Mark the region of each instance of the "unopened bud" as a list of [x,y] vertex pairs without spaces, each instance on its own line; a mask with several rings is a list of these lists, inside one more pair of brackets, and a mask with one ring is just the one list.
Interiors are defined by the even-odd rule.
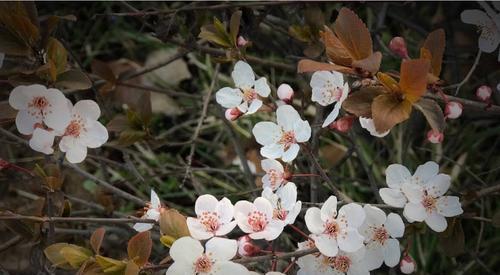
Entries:
[[329,125],[330,130],[331,129],[334,129],[340,132],[346,133],[347,132],[350,130],[353,124],[355,116],[345,116],[335,121]]
[[230,108],[232,109],[227,109],[225,112],[225,118],[230,121],[233,121],[239,118],[243,113],[237,108]]
[[432,143],[437,144],[442,142],[444,138],[444,134],[438,131],[431,129],[427,134],[427,140]]
[[285,102],[285,103],[290,104],[293,98],[294,94],[294,92],[290,85],[283,83],[278,87],[277,92],[278,98]]
[[476,91],[476,97],[480,100],[484,102],[486,102],[490,100],[492,93],[492,88],[486,85],[481,85],[483,86],[478,87]]
[[0,159],[0,170],[2,170],[8,168],[9,168],[10,164],[10,163],[2,159]]
[[406,274],[410,274],[416,271],[416,267],[417,267],[415,260],[409,255],[408,254],[404,256],[400,262],[400,269],[402,273]]
[[247,235],[243,235],[245,236],[240,237],[237,242],[238,246],[238,254],[241,256],[245,256],[247,257],[256,255],[261,249],[257,246],[252,243],[252,239]]
[[389,46],[390,50],[395,54],[404,59],[409,59],[406,43],[403,37],[395,37],[390,41]]
[[455,119],[461,116],[463,109],[463,105],[460,103],[455,101],[451,101],[447,103],[445,109],[445,116],[450,119]]
[[247,45],[248,43],[248,41],[242,36],[238,36],[237,41],[237,46],[239,47],[243,47]]

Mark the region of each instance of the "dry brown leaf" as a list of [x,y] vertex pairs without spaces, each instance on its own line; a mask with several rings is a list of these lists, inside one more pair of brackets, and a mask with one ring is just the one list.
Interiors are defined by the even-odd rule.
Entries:
[[357,116],[360,116],[370,118],[372,117],[372,103],[374,98],[378,96],[384,92],[383,88],[379,86],[375,86],[371,87],[362,87],[360,90],[349,95],[342,105],[343,109]]
[[306,59],[304,59],[299,61],[297,68],[298,73],[302,73],[320,71],[337,71],[342,73],[351,74],[355,74],[354,70],[350,68],[342,66],[329,63],[324,63]]
[[412,109],[412,105],[410,101],[406,100],[401,100],[395,95],[391,93],[385,93],[375,98],[372,104],[372,118],[373,118],[376,130],[381,133],[386,131],[390,129],[397,124],[408,119],[410,115]]

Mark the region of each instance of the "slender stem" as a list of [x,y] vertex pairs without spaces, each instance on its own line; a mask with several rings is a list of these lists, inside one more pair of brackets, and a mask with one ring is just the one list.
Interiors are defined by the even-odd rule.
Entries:
[[479,49],[474,62],[472,66],[469,71],[465,77],[461,82],[457,84],[457,87],[454,94],[456,96],[458,93],[461,87],[468,81],[472,74],[475,70],[479,62],[481,55],[482,52],[481,49]]
[[22,220],[43,223],[55,223],[78,222],[88,223],[109,224],[134,223],[158,223],[154,220],[149,219],[131,218],[104,218],[82,217],[47,217],[49,216],[42,217],[34,216],[30,216],[15,214],[10,214],[4,213],[0,216],[0,220]]
[[305,238],[309,240],[314,241],[313,239],[300,229],[294,225],[293,224],[289,224],[290,227],[295,231]]

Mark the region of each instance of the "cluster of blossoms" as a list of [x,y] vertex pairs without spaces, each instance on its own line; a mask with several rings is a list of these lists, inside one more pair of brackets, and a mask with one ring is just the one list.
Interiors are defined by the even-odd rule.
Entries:
[[463,213],[458,197],[454,196],[444,196],[451,184],[451,179],[449,175],[439,173],[439,166],[434,162],[430,161],[418,167],[413,176],[407,168],[399,164],[392,164],[386,170],[386,181],[388,188],[382,188],[379,192],[381,197],[385,203],[394,207],[404,208],[403,214],[409,223],[424,221],[433,230],[437,232],[442,232],[446,229],[447,225],[446,217],[451,217],[459,215]]
[[89,100],[82,100],[73,105],[70,100],[65,97],[63,93],[59,90],[37,84],[28,86],[21,85],[15,88],[11,93],[9,99],[9,104],[18,111],[15,122],[19,132],[24,135],[31,135],[29,143],[30,147],[34,150],[46,154],[50,154],[54,153],[53,145],[56,137],[60,137],[59,142],[59,149],[66,154],[66,159],[72,163],[78,163],[83,161],[87,154],[87,148],[96,148],[102,146],[108,139],[108,134],[107,129],[97,120],[100,116],[100,109],[96,102]]

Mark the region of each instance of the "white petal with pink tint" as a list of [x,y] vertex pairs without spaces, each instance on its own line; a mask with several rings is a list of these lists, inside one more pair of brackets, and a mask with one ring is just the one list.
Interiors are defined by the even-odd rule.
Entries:
[[387,132],[379,133],[375,128],[375,126],[372,118],[359,117],[359,120],[361,127],[367,130],[373,136],[382,138],[389,134],[390,130],[385,131]]
[[53,148],[53,144],[55,136],[53,131],[48,131],[44,129],[38,128],[36,128],[33,133],[32,137],[29,142],[29,146],[34,150],[48,155],[53,153],[54,152]]
[[461,116],[463,110],[463,106],[461,103],[453,101],[451,101],[447,103],[445,109],[445,114],[447,118],[451,119],[455,119]]

